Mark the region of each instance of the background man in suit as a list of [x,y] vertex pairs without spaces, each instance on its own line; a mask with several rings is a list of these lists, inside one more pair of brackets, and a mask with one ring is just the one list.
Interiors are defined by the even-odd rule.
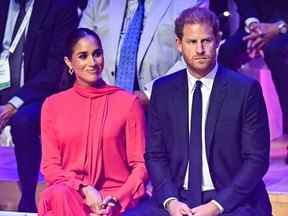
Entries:
[[[2,88],[0,92],[1,105],[0,108],[0,131],[7,123],[11,124],[11,133],[15,147],[15,151],[22,195],[18,208],[21,211],[36,211],[35,200],[35,191],[37,183],[41,156],[40,133],[40,111],[42,103],[45,98],[56,90],[58,81],[64,68],[63,67],[64,46],[66,37],[78,25],[77,9],[73,2],[66,0],[62,1],[52,0],[0,0],[0,46],[1,60],[8,60],[8,66],[2,67],[1,73],[11,74],[10,87]],[[15,51],[11,52],[13,41],[17,41]],[[17,40],[17,34],[24,26],[24,32],[18,33],[21,39]]]
[[[80,26],[90,28],[99,34],[102,39],[105,59],[106,62],[104,67],[103,76],[104,80],[111,84],[115,84],[134,92],[142,99],[143,94],[139,93],[144,89],[145,84],[165,73],[173,66],[180,56],[175,46],[175,37],[173,33],[174,25],[174,20],[183,9],[197,5],[208,6],[208,0],[129,0],[89,0],[86,10],[84,12],[80,22]],[[127,47],[126,39],[129,37],[129,33],[135,17],[141,4],[144,4],[144,16],[141,24],[140,31],[139,40],[134,41],[130,37],[127,41],[137,46],[136,51],[132,54],[134,58],[129,63],[121,61],[121,56],[124,55],[122,51],[128,50],[132,45],[130,43]],[[132,88],[127,88],[118,80],[124,64],[132,67],[133,73],[123,75],[127,79],[132,76]],[[136,33],[131,36],[134,38]],[[126,55],[124,59],[128,59]],[[125,68],[125,72],[129,69]]]
[[145,157],[154,190],[153,195],[158,205],[158,215],[198,215],[213,216],[218,214],[240,216],[271,215],[271,207],[266,189],[262,179],[268,168],[269,162],[269,134],[267,114],[260,86],[256,81],[218,65],[216,61],[216,50],[220,43],[219,23],[215,14],[207,9],[199,8],[190,8],[182,12],[175,22],[175,30],[177,37],[176,44],[187,65],[187,69],[171,74],[156,81],[153,86],[148,115],[148,142]]
[[278,94],[283,116],[283,132],[288,134],[288,99],[287,95],[288,85],[288,27],[288,1],[282,0],[269,1],[265,4],[260,0],[235,0],[240,17],[240,27],[238,31],[228,39],[221,47],[219,53],[219,62],[228,67],[233,69],[237,69],[252,58],[262,55],[268,67],[271,71],[272,78]]

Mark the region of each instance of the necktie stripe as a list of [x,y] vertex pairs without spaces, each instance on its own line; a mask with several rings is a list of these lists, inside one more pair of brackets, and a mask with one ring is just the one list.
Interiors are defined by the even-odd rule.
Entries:
[[136,74],[137,66],[137,55],[139,43],[141,36],[141,32],[143,23],[144,15],[144,2],[143,0],[139,2],[137,9],[129,26],[122,45],[120,53],[120,57],[116,77],[116,85],[125,89],[132,92],[134,87],[134,82]]

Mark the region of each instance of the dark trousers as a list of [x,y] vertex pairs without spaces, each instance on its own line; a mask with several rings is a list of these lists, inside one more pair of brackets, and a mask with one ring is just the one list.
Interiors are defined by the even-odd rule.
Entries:
[[[165,210],[162,205],[158,205],[154,199],[152,198],[146,198],[139,203],[139,205],[134,208],[127,210],[124,214],[123,212],[122,216],[169,216],[169,212]],[[232,212],[221,214],[224,216],[268,216],[266,215],[261,215],[255,211],[256,210],[251,207],[247,205],[243,206],[240,206],[232,211]],[[180,193],[180,200],[185,203],[191,208],[193,208],[193,205],[189,197],[190,196],[189,191],[185,191],[183,189]],[[203,204],[213,200],[216,194],[215,191],[210,191],[208,192],[203,192],[202,196]]]
[[[288,87],[288,34],[284,35],[278,35],[273,38],[267,45],[264,49],[264,59],[268,67],[271,71],[272,78],[278,95],[281,107],[283,114],[283,131],[288,134],[288,99],[287,95]],[[246,52],[246,43],[242,41],[243,36],[247,34],[242,30],[238,30],[235,34],[229,37],[224,44],[220,47],[219,52],[218,61],[223,65],[234,70],[240,69],[241,65],[250,60]]]
[[20,184],[22,195],[18,208],[22,211],[36,211],[35,200],[35,192],[37,184],[38,179],[41,156],[40,133],[40,118],[41,108],[42,102],[34,102],[29,104],[21,106],[17,112],[12,118],[10,122],[11,126],[11,131],[13,142],[15,145],[15,153]]

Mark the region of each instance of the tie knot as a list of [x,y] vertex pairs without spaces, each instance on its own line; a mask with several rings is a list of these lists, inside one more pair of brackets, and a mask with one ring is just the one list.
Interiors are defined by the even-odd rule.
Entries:
[[201,88],[202,82],[199,80],[197,80],[195,84],[196,84],[196,88],[194,89],[198,89]]
[[26,2],[26,0],[18,0],[19,5],[20,7],[20,11],[23,10],[25,10]]
[[141,4],[143,5],[145,1],[146,0],[138,0],[138,5],[142,5]]

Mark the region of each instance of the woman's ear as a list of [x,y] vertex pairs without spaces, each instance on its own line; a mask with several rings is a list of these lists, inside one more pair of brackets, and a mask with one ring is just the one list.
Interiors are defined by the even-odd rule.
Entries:
[[72,76],[73,72],[72,64],[70,60],[66,55],[64,58],[64,61],[67,67],[70,69],[68,71]]

